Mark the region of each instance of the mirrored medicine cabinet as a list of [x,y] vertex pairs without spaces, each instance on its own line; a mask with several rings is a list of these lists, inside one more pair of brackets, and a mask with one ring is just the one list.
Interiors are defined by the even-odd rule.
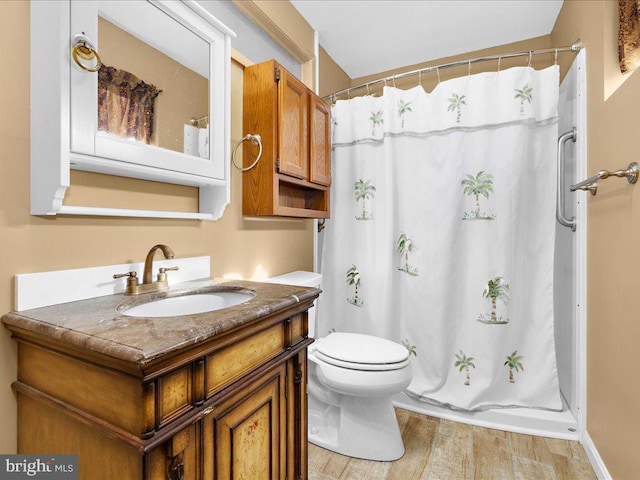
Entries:
[[[36,215],[68,214],[181,218],[213,220],[221,216],[229,200],[230,85],[230,38],[235,35],[199,4],[190,0],[106,0],[41,2],[31,1],[31,214]],[[63,204],[64,194],[70,183],[70,169],[199,187],[199,213],[86,207]]]

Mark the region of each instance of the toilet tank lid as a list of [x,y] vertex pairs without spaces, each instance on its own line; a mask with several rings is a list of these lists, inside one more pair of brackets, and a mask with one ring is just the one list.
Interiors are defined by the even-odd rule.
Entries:
[[272,277],[265,280],[266,282],[299,286],[318,287],[320,286],[322,275],[318,273],[305,271],[295,271]]

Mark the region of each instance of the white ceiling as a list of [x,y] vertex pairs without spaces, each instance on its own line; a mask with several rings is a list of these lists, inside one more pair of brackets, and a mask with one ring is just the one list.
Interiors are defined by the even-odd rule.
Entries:
[[352,79],[423,62],[550,34],[562,6],[563,0],[317,0],[290,0],[294,6],[319,35],[320,44]]

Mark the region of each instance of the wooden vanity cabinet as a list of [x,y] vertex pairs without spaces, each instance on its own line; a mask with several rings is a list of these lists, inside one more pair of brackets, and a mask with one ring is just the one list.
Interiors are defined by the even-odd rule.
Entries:
[[[262,157],[255,167],[243,173],[243,215],[267,215],[314,218],[329,218],[329,190],[331,178],[330,112],[325,102],[277,62],[271,60],[244,69],[243,103],[243,131],[261,136],[263,147]],[[243,165],[248,168],[254,161],[259,150],[246,141],[243,150]]]
[[307,364],[306,347],[313,341],[307,338],[307,312],[311,299],[186,348],[150,361],[144,365],[113,359],[107,355],[69,346],[8,325],[18,343],[18,380],[12,384],[18,399],[18,448],[20,453],[61,454],[78,454],[80,480],[250,480],[303,480],[307,478],[307,399],[306,394]]

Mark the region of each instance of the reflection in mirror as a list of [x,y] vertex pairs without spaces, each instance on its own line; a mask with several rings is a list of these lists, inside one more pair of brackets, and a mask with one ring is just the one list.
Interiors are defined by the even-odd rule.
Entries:
[[106,1],[99,2],[98,44],[103,65],[98,74],[98,129],[104,132],[170,150],[209,159],[209,43],[149,2],[133,1]]

